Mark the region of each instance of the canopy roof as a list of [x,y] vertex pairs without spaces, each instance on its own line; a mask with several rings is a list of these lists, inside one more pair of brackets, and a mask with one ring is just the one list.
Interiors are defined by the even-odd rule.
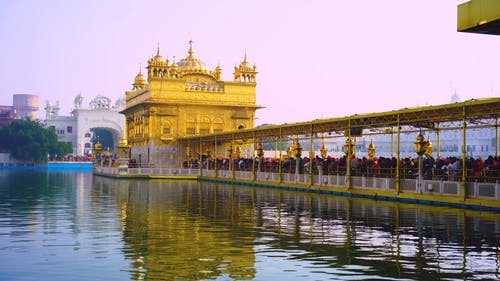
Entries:
[[486,98],[484,99],[474,99],[462,102],[432,106],[413,107],[378,113],[356,114],[349,116],[324,119],[318,119],[311,121],[287,124],[263,126],[254,128],[213,134],[180,138],[179,141],[184,142],[206,142],[215,140],[220,141],[228,141],[236,139],[266,138],[276,136],[307,135],[314,133],[340,132],[347,135],[356,134],[356,130],[371,129],[380,129],[383,133],[385,129],[390,129],[399,125],[400,127],[407,126],[426,129],[435,129],[439,128],[439,124],[458,121],[477,122],[484,120],[496,120],[495,124],[490,126],[498,126],[498,118],[500,115],[500,98]]

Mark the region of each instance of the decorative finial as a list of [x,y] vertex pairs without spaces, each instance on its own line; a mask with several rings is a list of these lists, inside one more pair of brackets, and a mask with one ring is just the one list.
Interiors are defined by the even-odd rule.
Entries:
[[191,58],[193,55],[192,45],[193,41],[191,40],[189,40],[189,45],[190,45],[188,53]]
[[245,47],[244,56],[244,61],[242,62],[247,62],[247,51]]
[[142,74],[142,66],[140,62],[139,65],[139,74]]
[[157,56],[161,55],[160,54],[160,45],[158,41],[157,46]]

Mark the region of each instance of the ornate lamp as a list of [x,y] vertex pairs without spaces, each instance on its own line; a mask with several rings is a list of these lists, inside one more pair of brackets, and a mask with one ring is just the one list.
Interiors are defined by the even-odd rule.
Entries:
[[101,144],[98,140],[97,142],[94,146],[94,152],[95,158],[99,163],[102,159],[103,154],[102,156],[103,149]]
[[257,147],[257,155],[260,159],[261,158],[264,156],[264,151],[262,142],[259,142],[258,146]]
[[241,150],[241,146],[237,145],[235,150],[236,158],[240,158],[242,149]]
[[371,161],[372,160],[375,158],[376,148],[373,143],[373,139],[368,147],[368,155]]
[[418,155],[419,156],[423,156],[426,151],[426,146],[425,148],[426,142],[421,132],[417,137],[414,143],[414,150]]
[[353,144],[351,139],[349,138],[348,137],[344,145],[344,152],[348,158],[351,154],[352,156],[353,150]]
[[324,137],[322,137],[322,144],[320,150],[320,155],[322,158],[326,158],[327,157],[327,153],[328,151],[326,147],[325,146],[324,141]]
[[294,157],[299,158],[301,157],[301,153],[302,149],[298,140],[298,138],[295,138],[293,141],[291,149]]
[[422,172],[423,168],[423,164],[422,157],[426,152],[426,146],[427,148],[430,142],[426,141],[425,141],[424,137],[421,132],[420,132],[416,139],[414,143],[414,151],[417,153],[418,157],[418,177],[416,187],[416,192],[417,194],[421,194],[422,192],[423,178]]
[[432,157],[433,147],[432,143],[431,142],[429,137],[428,139],[425,143],[425,154],[427,158],[428,156],[428,158]]

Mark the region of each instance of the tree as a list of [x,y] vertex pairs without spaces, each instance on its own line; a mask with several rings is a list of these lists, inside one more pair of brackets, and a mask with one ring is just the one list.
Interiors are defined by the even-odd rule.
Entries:
[[48,154],[57,154],[62,155],[73,152],[70,144],[70,150],[68,150],[67,144],[58,142],[56,133],[53,130],[45,128],[40,122],[27,119],[18,119],[7,125],[0,128],[0,149],[5,150],[10,152],[12,158],[23,161],[46,162]]

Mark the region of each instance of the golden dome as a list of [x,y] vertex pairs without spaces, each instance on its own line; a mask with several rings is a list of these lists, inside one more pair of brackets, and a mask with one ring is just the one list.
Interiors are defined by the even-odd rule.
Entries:
[[192,44],[192,40],[189,41],[190,46],[187,57],[182,59],[177,63],[179,68],[181,69],[200,70],[206,70],[206,66],[204,62],[201,60],[193,56]]
[[138,75],[135,78],[135,83],[138,84],[142,85],[146,84],[146,80],[143,75],[141,71],[140,71]]
[[141,67],[140,69],[139,67],[139,72],[136,76],[133,85],[133,89],[136,90],[142,89],[146,87],[147,83],[147,82],[142,73]]

